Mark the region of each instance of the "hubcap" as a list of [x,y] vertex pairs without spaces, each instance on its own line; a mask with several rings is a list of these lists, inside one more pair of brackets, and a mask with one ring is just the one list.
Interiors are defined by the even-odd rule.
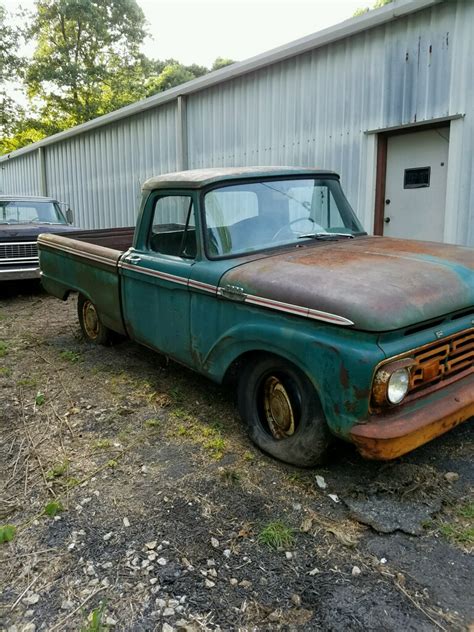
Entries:
[[282,439],[293,435],[295,430],[295,423],[293,409],[289,396],[282,382],[276,376],[271,376],[266,379],[264,386],[264,405],[266,420],[269,428],[273,436],[277,439]]
[[96,308],[91,301],[85,301],[83,308],[83,317],[84,327],[86,331],[87,335],[90,339],[94,339],[98,337],[100,324]]

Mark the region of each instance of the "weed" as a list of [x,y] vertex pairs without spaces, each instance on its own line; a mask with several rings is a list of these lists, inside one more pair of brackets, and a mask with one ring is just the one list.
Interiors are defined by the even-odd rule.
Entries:
[[55,516],[64,509],[63,505],[58,501],[53,501],[49,503],[44,507],[44,513],[50,517],[54,517]]
[[65,479],[64,484],[65,484],[67,488],[71,488],[75,487],[80,484],[80,483],[79,479],[73,477],[69,477]]
[[180,425],[177,429],[177,431],[176,431],[179,436],[184,436],[189,434],[189,431],[187,427],[183,425]]
[[99,606],[90,612],[87,618],[86,625],[81,628],[81,632],[108,632],[109,628],[108,626],[103,625],[102,620],[105,607],[105,603],[101,602]]
[[46,480],[52,480],[63,475],[67,470],[70,461],[66,460],[53,466],[54,467],[46,472]]
[[287,526],[281,521],[268,522],[268,525],[261,530],[258,536],[258,541],[263,544],[275,549],[290,548],[294,541],[294,534],[293,529]]
[[0,340],[0,357],[3,357],[7,355],[8,351],[8,344],[4,341]]
[[94,449],[99,450],[106,450],[110,448],[111,447],[111,443],[109,439],[99,439],[94,442],[93,447]]
[[253,461],[255,457],[254,456],[251,452],[247,451],[243,454],[243,456],[244,460],[249,462]]
[[231,469],[223,469],[221,473],[223,480],[227,483],[233,484],[237,484],[240,480],[241,477],[238,471]]
[[0,377],[10,377],[11,375],[11,369],[7,367],[0,367]]
[[12,541],[14,539],[16,532],[16,527],[12,525],[4,525],[0,526],[0,544],[3,543]]
[[35,404],[38,406],[42,406],[45,402],[45,396],[42,392],[38,391],[36,396],[35,399]]
[[145,426],[146,426],[150,428],[156,428],[160,426],[161,424],[160,420],[153,418],[152,418],[145,420]]
[[107,465],[108,467],[113,469],[114,468],[118,465],[118,462],[116,460],[112,459],[110,459],[107,463]]
[[60,354],[61,359],[68,361],[72,363],[76,363],[80,361],[82,358],[82,354],[80,353],[69,350],[63,350]]

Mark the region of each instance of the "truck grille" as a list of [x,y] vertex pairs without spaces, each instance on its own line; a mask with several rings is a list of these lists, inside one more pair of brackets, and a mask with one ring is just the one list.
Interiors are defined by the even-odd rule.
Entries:
[[474,329],[470,329],[419,349],[410,355],[417,361],[411,372],[411,383],[410,391],[414,391],[455,375],[474,370]]
[[36,262],[38,259],[38,249],[36,241],[34,242],[20,242],[0,243],[0,264],[5,264],[17,262]]

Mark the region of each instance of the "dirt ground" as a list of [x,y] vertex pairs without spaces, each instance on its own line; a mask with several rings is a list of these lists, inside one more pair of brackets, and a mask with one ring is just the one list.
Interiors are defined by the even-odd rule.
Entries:
[[337,443],[325,468],[302,470],[281,464],[259,452],[247,439],[236,412],[233,386],[221,387],[127,340],[113,347],[94,347],[82,341],[76,315],[76,298],[63,303],[44,294],[34,285],[0,287],[0,542],[0,573],[0,629],[15,632],[41,630],[159,630],[164,632],[210,630],[377,630],[392,631],[466,630],[474,619],[472,594],[474,525],[472,424],[467,424],[389,465],[362,460],[351,446]]

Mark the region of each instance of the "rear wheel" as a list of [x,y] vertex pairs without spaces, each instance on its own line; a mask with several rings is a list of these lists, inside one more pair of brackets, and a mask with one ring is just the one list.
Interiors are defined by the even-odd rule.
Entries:
[[267,356],[245,366],[240,376],[238,390],[238,402],[240,414],[247,426],[250,437],[259,448],[284,462],[305,467],[314,466],[323,460],[330,442],[331,436],[326,423],[319,398],[315,389],[304,373],[286,361],[275,356]]
[[102,323],[96,307],[93,302],[81,294],[79,294],[78,303],[78,316],[80,324],[84,337],[89,341],[95,344],[107,345],[112,343],[113,339],[113,332]]

